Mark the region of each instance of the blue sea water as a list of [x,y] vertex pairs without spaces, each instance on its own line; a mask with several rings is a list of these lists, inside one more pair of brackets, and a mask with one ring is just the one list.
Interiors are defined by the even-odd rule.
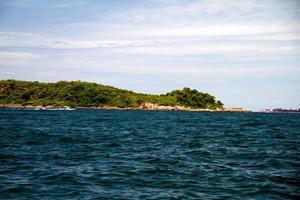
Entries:
[[242,113],[177,112],[157,111],[130,111],[94,110],[54,111],[12,110],[0,109],[0,199],[7,199],[264,199],[300,199],[300,114]]

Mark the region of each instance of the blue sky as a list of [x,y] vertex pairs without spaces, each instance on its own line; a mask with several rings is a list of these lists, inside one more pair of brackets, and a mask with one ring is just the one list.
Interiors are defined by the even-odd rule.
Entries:
[[210,0],[147,0],[143,1],[133,0],[110,0],[94,1],[80,0],[76,1],[2,0],[0,4],[0,79],[34,80],[50,82],[61,80],[81,80],[95,82],[140,92],[158,94],[185,87],[189,87],[212,94],[225,103],[225,107],[243,107],[255,110],[274,107],[291,108],[300,108],[300,2],[296,0],[277,1],[235,0],[218,1]]

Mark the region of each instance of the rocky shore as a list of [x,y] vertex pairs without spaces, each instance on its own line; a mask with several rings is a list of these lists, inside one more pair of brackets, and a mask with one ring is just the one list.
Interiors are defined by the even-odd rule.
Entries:
[[252,111],[247,109],[241,108],[225,108],[222,110],[220,111],[227,112],[252,112]]
[[113,107],[108,106],[90,107],[80,107],[72,108],[68,106],[59,106],[49,105],[45,106],[39,105],[33,105],[11,104],[0,104],[0,108],[7,108],[20,109],[41,110],[142,110],[163,111],[180,111],[201,112],[250,112],[252,111],[246,109],[240,108],[232,108],[214,109],[216,110],[208,109],[194,109],[187,107],[176,105],[178,106],[168,106],[155,104],[148,102],[143,102],[140,107],[136,108],[126,107],[127,108]]

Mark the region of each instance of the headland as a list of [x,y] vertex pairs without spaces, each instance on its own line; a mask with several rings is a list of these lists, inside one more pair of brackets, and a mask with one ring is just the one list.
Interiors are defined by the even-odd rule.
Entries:
[[110,86],[80,81],[61,81],[54,83],[45,83],[34,81],[0,80],[0,108],[32,109],[37,110],[61,110],[90,109],[125,110],[153,110],[176,111],[181,111],[232,112],[249,112],[249,110],[238,108],[224,108],[222,102],[210,94],[186,87],[180,90],[174,90],[165,94],[159,94],[161,95],[137,93],[129,90],[120,89]]

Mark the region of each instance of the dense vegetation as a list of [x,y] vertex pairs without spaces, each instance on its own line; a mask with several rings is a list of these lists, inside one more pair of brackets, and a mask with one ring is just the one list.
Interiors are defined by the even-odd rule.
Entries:
[[34,105],[44,105],[80,107],[105,106],[121,107],[119,108],[130,107],[135,108],[140,106],[144,102],[149,102],[161,105],[169,105],[171,106],[180,105],[192,108],[209,108],[211,109],[220,108],[224,105],[220,101],[216,101],[214,97],[206,93],[199,92],[196,90],[192,90],[188,88],[184,88],[183,90],[176,90],[166,94],[158,95],[143,94],[130,91],[88,82],[76,81],[66,82],[68,81],[60,81],[56,83],[47,83],[10,80],[0,80],[0,104],[11,104]]
[[175,97],[176,101],[177,102],[182,105],[187,107],[194,108],[209,108],[214,109],[219,108],[223,106],[223,103],[220,101],[215,101],[215,97],[212,96],[206,93],[198,92],[198,91],[194,89],[192,90],[189,88],[186,87],[181,90],[175,90],[171,92],[166,94],[169,97]]

